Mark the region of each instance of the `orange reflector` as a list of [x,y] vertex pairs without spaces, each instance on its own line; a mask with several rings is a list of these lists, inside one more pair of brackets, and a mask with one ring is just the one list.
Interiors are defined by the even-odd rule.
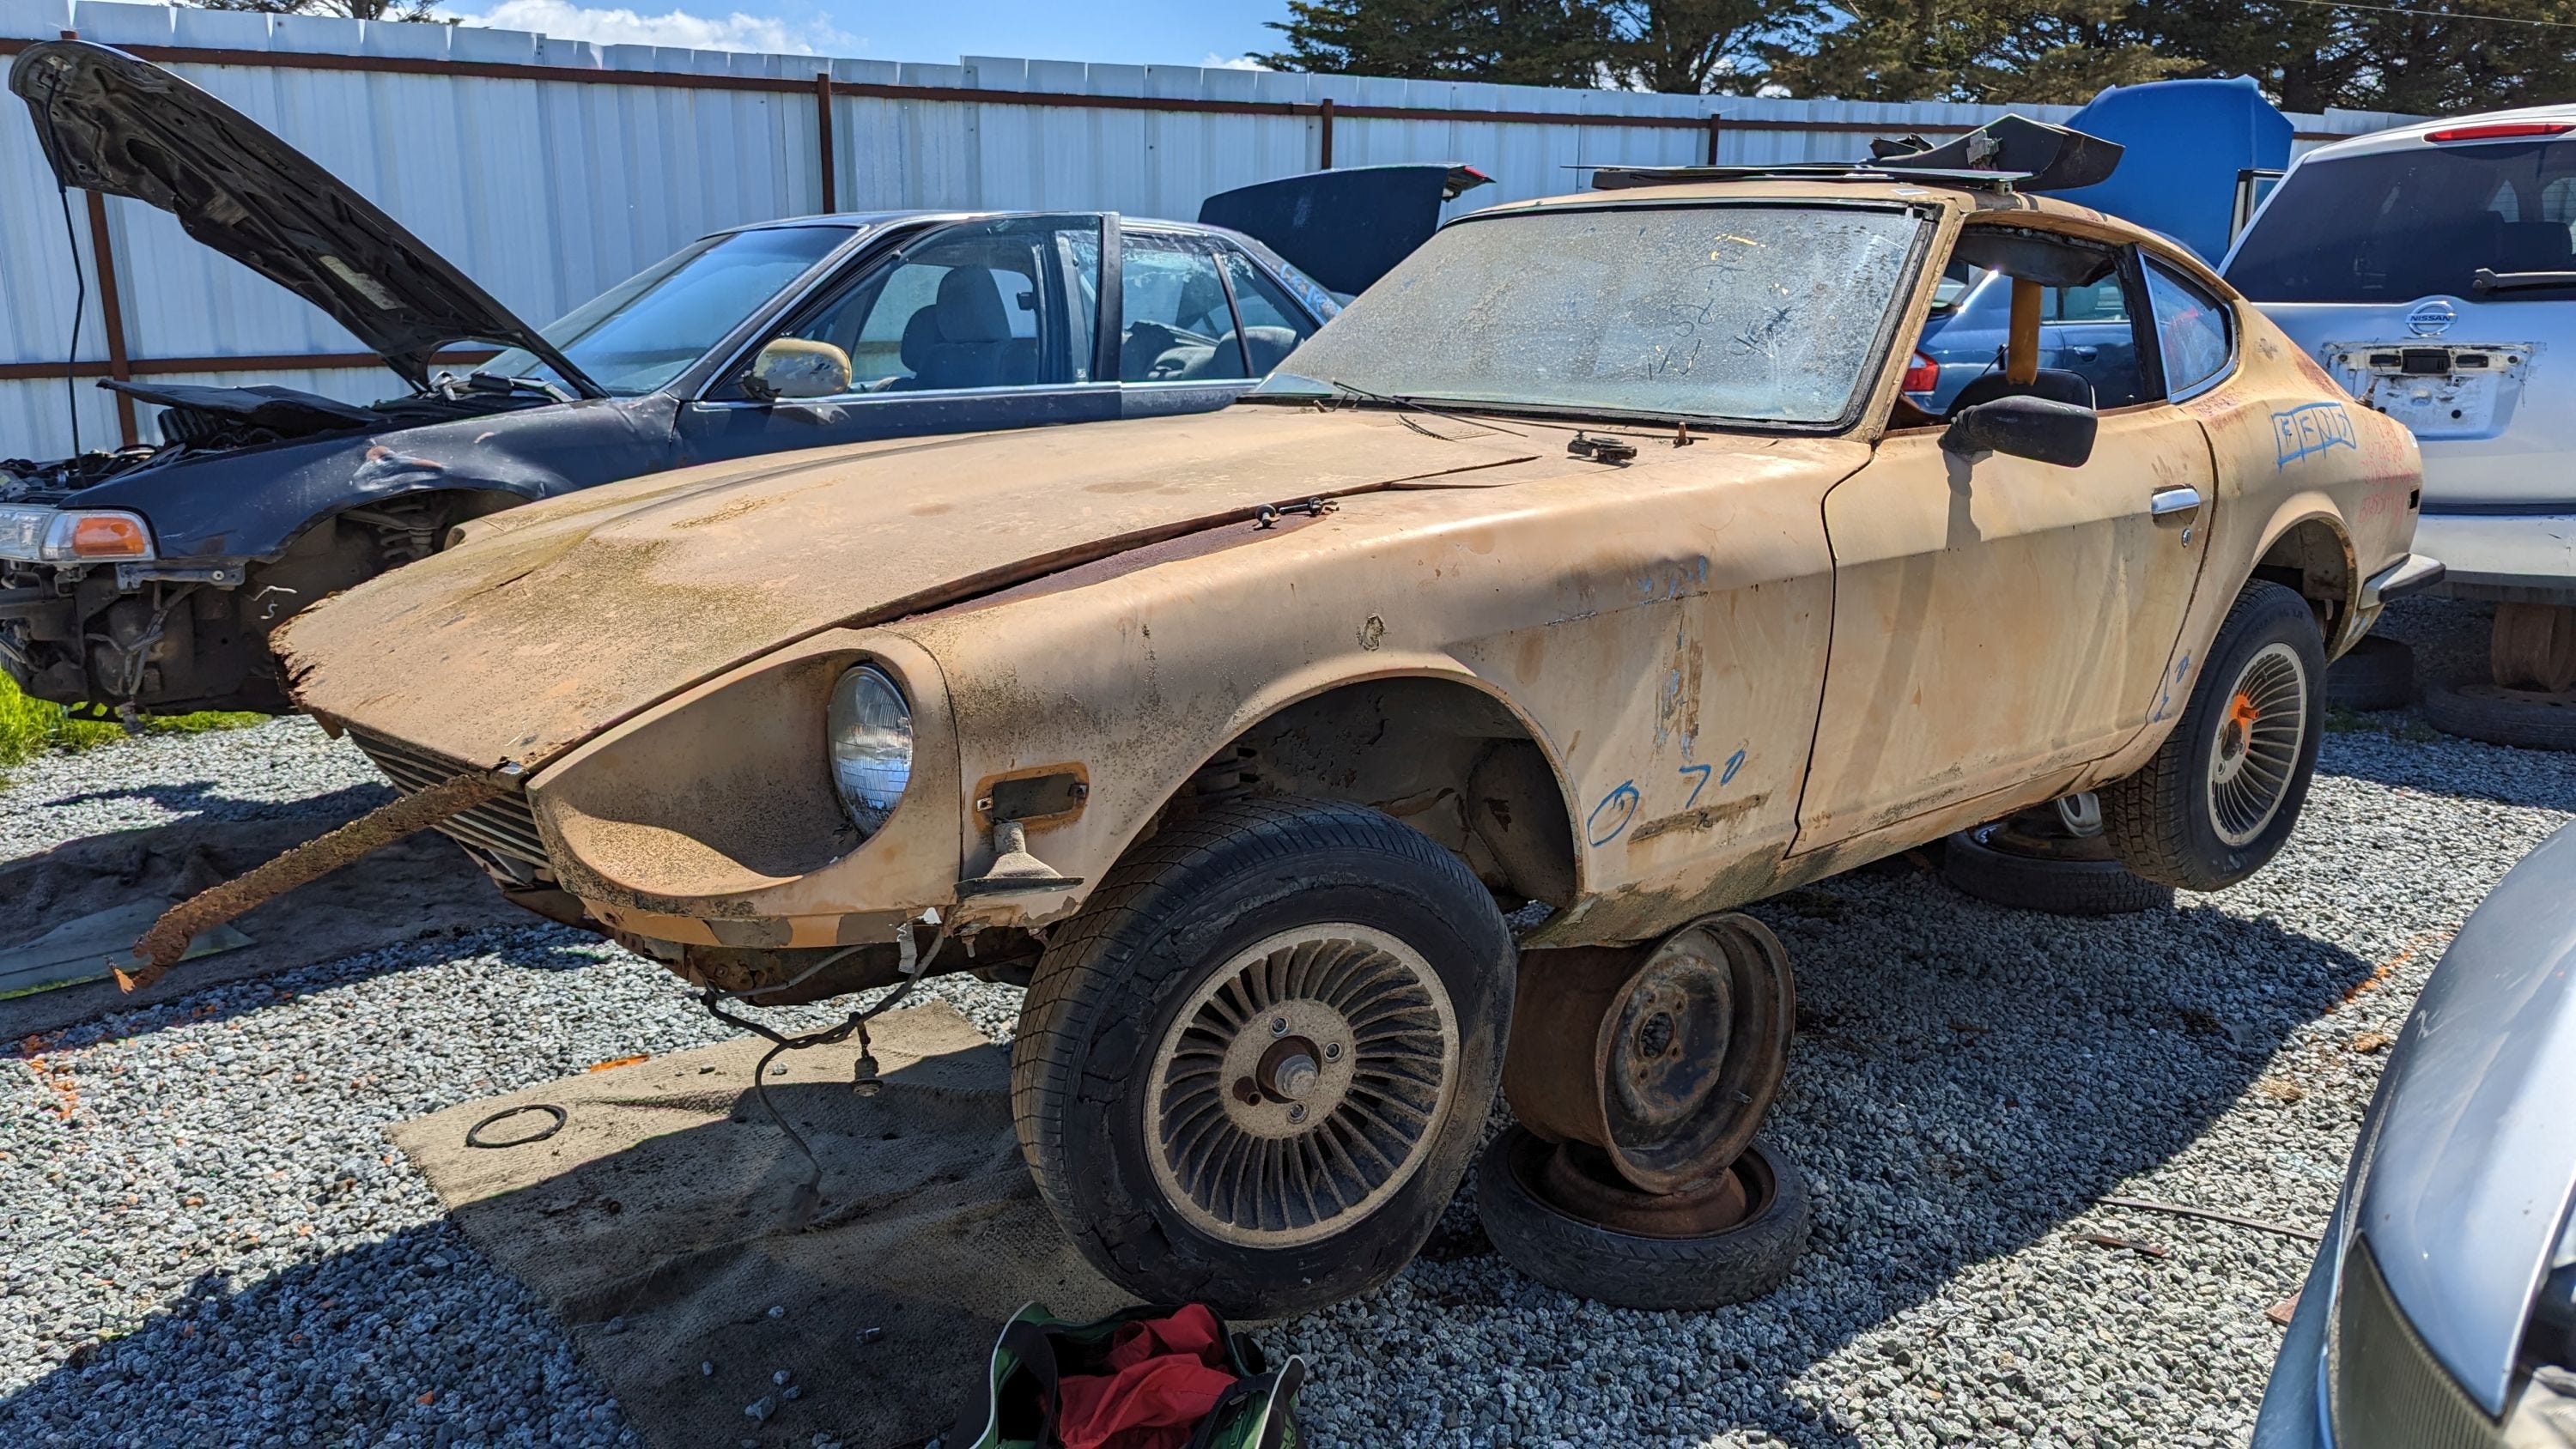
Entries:
[[2576,129],[2576,122],[2498,122],[2447,128],[2428,133],[2426,139],[2435,143],[2514,140],[2558,136]]
[[73,557],[84,559],[145,558],[151,553],[149,540],[141,524],[133,518],[111,515],[80,516],[75,522],[71,542]]

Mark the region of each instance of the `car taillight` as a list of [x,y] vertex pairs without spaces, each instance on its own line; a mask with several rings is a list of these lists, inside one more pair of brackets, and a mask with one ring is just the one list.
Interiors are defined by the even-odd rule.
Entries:
[[2576,122],[2494,122],[2446,128],[2427,133],[2426,140],[2436,143],[2498,141],[2559,136],[2576,129]]
[[1901,379],[1900,389],[1908,393],[1929,393],[1937,388],[1940,376],[1938,363],[1926,353],[1918,351],[1913,356]]

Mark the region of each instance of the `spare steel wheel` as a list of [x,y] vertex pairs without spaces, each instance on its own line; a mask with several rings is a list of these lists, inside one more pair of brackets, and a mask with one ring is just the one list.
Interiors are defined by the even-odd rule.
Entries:
[[1647,1193],[1674,1192],[1704,1182],[1733,1163],[1753,1137],[1779,1090],[1794,1025],[1794,994],[1787,954],[1771,931],[1747,915],[1723,914],[1694,921],[1646,948],[1543,950],[1524,953],[1504,1073],[1505,1093],[1518,1119],[1542,1140],[1597,1147],[1620,1178]]

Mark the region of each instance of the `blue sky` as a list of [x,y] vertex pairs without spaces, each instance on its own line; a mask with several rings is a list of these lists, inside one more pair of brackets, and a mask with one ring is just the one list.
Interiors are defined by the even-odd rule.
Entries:
[[1200,65],[1235,63],[1248,51],[1270,49],[1279,37],[1262,22],[1286,18],[1286,0],[454,0],[442,9],[475,22],[577,39],[952,63],[964,54],[1117,62]]

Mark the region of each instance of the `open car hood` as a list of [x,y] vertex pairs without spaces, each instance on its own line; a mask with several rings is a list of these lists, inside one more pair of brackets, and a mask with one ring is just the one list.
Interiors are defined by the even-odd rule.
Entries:
[[711,465],[584,490],[479,521],[457,545],[370,581],[302,613],[275,636],[301,704],[327,717],[477,767],[516,761],[532,771],[599,731],[735,666],[826,629],[889,623],[1182,536],[1221,527],[1254,539],[1259,508],[1401,486],[1503,486],[1595,465],[1526,439],[1458,424],[1455,441],[1406,428],[1404,414],[1244,405],[1203,415],[865,444]]
[[47,159],[63,185],[136,199],[173,214],[189,235],[284,287],[329,314],[415,388],[427,387],[433,354],[454,342],[483,341],[527,349],[585,396],[605,395],[528,325],[411,233],[318,164],[216,98],[159,66],[105,45],[67,40],[31,44],[10,68],[9,88],[27,103]]
[[1361,293],[1426,241],[1439,226],[1442,205],[1492,178],[1463,163],[1405,163],[1319,171],[1258,183],[1209,196],[1201,205],[1198,221],[1251,235],[1329,290],[1346,295]]

